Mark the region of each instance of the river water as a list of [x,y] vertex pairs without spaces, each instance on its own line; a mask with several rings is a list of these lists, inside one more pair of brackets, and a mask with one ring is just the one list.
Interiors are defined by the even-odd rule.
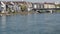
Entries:
[[60,14],[54,14],[56,13],[52,14],[46,13],[42,13],[40,14],[36,14],[22,15],[19,14],[17,15],[3,16],[0,16],[0,34],[60,34]]

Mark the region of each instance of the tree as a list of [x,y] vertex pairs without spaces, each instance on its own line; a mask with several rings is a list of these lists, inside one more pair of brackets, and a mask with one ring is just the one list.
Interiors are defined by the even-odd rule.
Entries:
[[26,6],[25,5],[21,5],[21,11],[25,11],[26,10]]

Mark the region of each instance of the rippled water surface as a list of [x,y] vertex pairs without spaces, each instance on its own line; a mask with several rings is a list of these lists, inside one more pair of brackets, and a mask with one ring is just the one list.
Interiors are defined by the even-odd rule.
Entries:
[[0,34],[60,34],[60,14],[49,14],[45,13],[47,14],[37,14],[23,15],[16,15],[4,16],[0,16]]

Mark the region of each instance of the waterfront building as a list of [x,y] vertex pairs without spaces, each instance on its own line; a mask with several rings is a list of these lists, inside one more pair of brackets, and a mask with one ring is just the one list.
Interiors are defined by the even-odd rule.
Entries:
[[44,8],[55,8],[55,4],[53,3],[46,3],[46,1],[44,4]]
[[36,9],[37,8],[44,8],[44,4],[42,3],[33,3],[32,5],[34,6],[32,7]]
[[38,3],[32,3],[33,8],[36,8],[34,9],[39,8],[40,8],[40,4]]
[[[44,8],[56,8],[55,4],[53,3],[49,3],[45,2],[44,4]],[[44,10],[47,12],[53,13],[53,11],[56,11],[52,9],[53,10]]]
[[0,3],[0,14],[2,10],[1,3],[0,1]]
[[26,4],[27,8],[27,11],[31,11],[32,9],[32,2],[26,2],[27,6]]
[[6,2],[2,2],[1,0],[1,5],[2,9],[1,13],[6,13]]
[[13,10],[14,5],[15,4],[13,4],[9,1],[10,2],[6,2],[6,12],[14,12],[14,8]]

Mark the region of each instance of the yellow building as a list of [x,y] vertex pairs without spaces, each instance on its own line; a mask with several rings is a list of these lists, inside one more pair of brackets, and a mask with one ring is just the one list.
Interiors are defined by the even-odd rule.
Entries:
[[55,4],[53,3],[44,3],[44,8],[55,8]]

